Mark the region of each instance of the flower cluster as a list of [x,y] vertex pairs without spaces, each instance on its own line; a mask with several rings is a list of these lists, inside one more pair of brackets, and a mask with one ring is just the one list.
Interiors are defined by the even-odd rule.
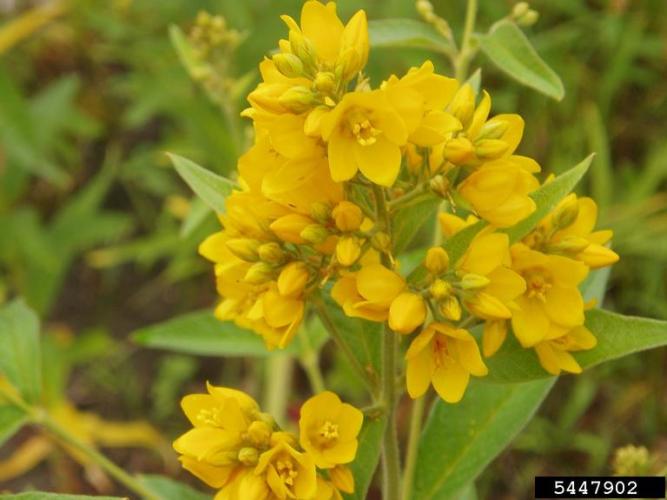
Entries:
[[353,493],[354,481],[351,471],[346,465],[354,460],[358,445],[357,437],[363,421],[363,413],[350,405],[343,402],[332,392],[323,392],[302,404],[299,425],[299,436],[279,429],[271,416],[261,411],[257,403],[248,395],[238,390],[208,385],[208,394],[191,394],[182,399],[182,409],[194,428],[177,438],[173,445],[184,468],[212,487],[220,490],[215,499],[234,499],[265,500],[290,498],[327,500],[341,498],[340,492]]
[[[276,54],[260,63],[262,81],[249,96],[250,107],[242,113],[253,121],[256,142],[238,163],[241,188],[227,199],[227,212],[219,217],[224,229],[208,238],[201,246],[201,253],[216,264],[218,290],[223,299],[215,312],[220,319],[231,320],[262,335],[270,348],[287,346],[304,318],[309,297],[328,292],[348,316],[385,323],[399,335],[415,335],[406,354],[407,389],[412,398],[422,395],[431,383],[444,401],[455,402],[462,398],[470,376],[484,376],[487,372],[473,327],[483,328],[482,351],[487,358],[501,348],[510,326],[522,347],[534,349],[546,371],[553,373],[581,371],[570,351],[593,348],[596,339],[584,326],[584,302],[578,288],[590,269],[613,264],[619,257],[605,246],[612,232],[594,230],[597,211],[593,200],[570,195],[523,240],[514,244],[505,231],[537,210],[531,193],[540,187],[536,160],[516,154],[524,129],[523,119],[517,114],[491,114],[490,94],[436,73],[430,60],[400,76],[392,75],[374,89],[362,72],[369,55],[366,14],[360,10],[345,24],[337,17],[335,4],[308,0],[303,7],[300,22],[283,15],[289,32]],[[414,201],[441,198],[440,229],[445,240],[478,220],[484,227],[455,262],[440,245],[429,249],[423,262],[426,272],[416,278],[401,276],[395,253],[398,245],[393,218]]]

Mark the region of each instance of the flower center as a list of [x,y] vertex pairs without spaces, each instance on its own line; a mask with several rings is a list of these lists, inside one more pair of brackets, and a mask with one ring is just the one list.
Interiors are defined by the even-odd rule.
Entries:
[[377,140],[376,138],[381,134],[381,131],[373,127],[373,126],[369,119],[360,113],[355,113],[350,117],[349,122],[350,128],[358,143],[363,146],[373,145]]
[[552,286],[550,279],[541,272],[539,271],[534,271],[525,276],[527,285],[527,291],[526,291],[528,298],[538,298],[541,302],[546,302],[546,294]]
[[337,440],[339,436],[338,431],[338,425],[333,423],[327,420],[319,429],[318,434],[322,442],[327,443]]
[[278,474],[284,484],[291,486],[293,486],[295,479],[298,475],[297,471],[292,460],[288,458],[277,460],[275,467]]
[[196,419],[203,425],[206,425],[216,427],[222,427],[222,413],[220,408],[215,407],[210,409],[201,409],[197,415]]

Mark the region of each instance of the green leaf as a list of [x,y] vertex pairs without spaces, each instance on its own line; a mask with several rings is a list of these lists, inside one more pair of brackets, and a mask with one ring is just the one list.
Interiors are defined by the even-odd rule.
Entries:
[[513,439],[531,418],[553,385],[555,379],[500,386],[480,383],[476,380],[472,381],[462,401],[454,406],[439,400],[433,406],[420,440],[417,462],[417,473],[413,498],[420,500],[461,498],[457,494],[477,477],[483,470]]
[[185,484],[178,482],[166,477],[158,475],[140,475],[139,480],[153,492],[159,496],[160,500],[211,500],[212,496],[196,490]]
[[[586,327],[594,334],[598,341],[597,346],[591,350],[572,353],[583,369],[637,352],[667,345],[667,322],[653,319],[627,316],[599,309],[586,311]],[[529,349],[523,349],[512,335],[508,335],[508,339],[498,353],[486,360],[490,373],[484,380],[507,383],[540,379],[551,377],[541,366],[535,353]]]
[[4,405],[0,407],[0,447],[17,432],[27,421],[27,416],[23,411],[13,406]]
[[41,359],[39,339],[39,321],[35,313],[25,305],[23,301],[19,299],[8,304],[0,309],[0,371],[27,402],[34,403],[39,401],[41,392]]
[[536,210],[531,215],[505,231],[509,236],[512,243],[518,241],[531,231],[543,218],[551,212],[566,195],[570,193],[589,168],[595,154],[591,154],[578,164],[549,182],[545,184],[529,195],[534,199],[537,206]]
[[16,494],[0,494],[0,500],[76,500],[127,500],[127,497],[94,496],[84,495],[76,495],[53,493],[37,491],[33,492],[29,492]]
[[507,20],[501,20],[493,25],[488,33],[478,37],[480,47],[487,57],[500,69],[519,82],[557,100],[561,100],[565,93],[562,82],[559,77],[541,58],[525,35],[514,22]]
[[172,351],[207,356],[248,356],[263,357],[269,354],[264,342],[258,334],[239,327],[231,322],[221,322],[209,311],[200,311],[182,315],[164,322],[146,327],[135,331],[132,335],[133,340],[142,345],[147,347],[164,349]]
[[433,196],[427,195],[416,199],[408,205],[396,211],[392,216],[392,232],[394,236],[394,253],[399,254],[403,252],[424,225],[432,221],[435,214],[440,204],[441,200]]
[[348,499],[355,499],[362,500],[367,498],[367,493],[371,483],[380,458],[381,444],[384,431],[386,424],[386,418],[373,419],[366,417],[358,438],[359,444],[357,454],[354,461],[349,465],[352,471],[355,479],[355,490],[354,494],[348,495],[343,495]]
[[449,41],[431,26],[423,22],[408,18],[404,19],[393,19],[371,20],[369,23],[369,39],[371,47],[376,48],[421,48],[430,50],[436,52],[447,54],[451,53],[453,49]]
[[200,78],[210,71],[210,66],[200,58],[197,57],[194,49],[181,29],[175,25],[170,25],[169,30],[169,36],[172,44],[177,53],[181,63],[186,69],[189,75],[194,79]]
[[185,158],[174,154],[167,153],[178,173],[190,187],[210,208],[219,213],[225,213],[225,199],[234,189],[238,187],[235,183],[204,168]]

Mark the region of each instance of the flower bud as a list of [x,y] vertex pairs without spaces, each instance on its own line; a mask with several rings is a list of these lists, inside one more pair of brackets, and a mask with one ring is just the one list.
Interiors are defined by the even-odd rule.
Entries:
[[345,493],[351,494],[354,493],[355,486],[354,477],[351,471],[347,466],[341,465],[337,465],[337,466],[329,470],[329,476],[334,486],[339,490]]
[[424,263],[427,270],[432,274],[437,276],[446,271],[449,265],[449,257],[446,251],[441,247],[431,247],[427,252]]
[[443,198],[447,197],[450,186],[450,182],[447,178],[440,174],[432,178],[429,182],[429,186],[432,192],[439,196]]
[[549,245],[548,249],[552,251],[566,253],[578,253],[586,249],[591,243],[586,239],[582,237],[574,236],[567,236],[557,243]]
[[338,240],[336,247],[336,259],[341,265],[347,267],[353,265],[359,257],[361,253],[361,246],[358,238],[353,236],[343,236]]
[[251,423],[247,430],[248,438],[251,442],[259,447],[263,447],[270,441],[272,432],[272,423],[268,423],[262,420],[256,420]]
[[593,243],[589,245],[581,252],[577,255],[577,259],[581,261],[592,269],[595,269],[608,266],[618,261],[620,257],[612,250],[602,245]]
[[283,93],[278,100],[280,104],[290,111],[296,113],[301,113],[306,111],[315,105],[317,101],[316,97],[308,88],[301,86],[294,86]]
[[335,75],[330,72],[318,72],[315,78],[314,83],[315,88],[320,92],[324,94],[331,94],[335,92],[337,84]]
[[279,293],[284,296],[297,296],[302,292],[308,282],[309,276],[308,270],[306,266],[303,262],[292,262],[283,268],[278,277],[277,284]]
[[529,27],[533,25],[538,21],[539,17],[539,13],[533,9],[529,9],[526,13],[516,20],[517,24],[523,27]]
[[311,205],[310,210],[310,214],[313,219],[322,224],[324,224],[328,222],[331,216],[331,207],[328,203],[322,202],[316,202]]
[[310,224],[303,229],[300,234],[301,238],[306,241],[314,244],[318,244],[322,243],[326,240],[329,235],[329,233],[325,227],[319,224]]
[[496,120],[492,119],[483,124],[476,138],[477,142],[483,139],[500,139],[507,131],[509,127],[509,122],[502,120]]
[[384,232],[380,231],[375,233],[371,239],[371,244],[373,248],[381,252],[387,252],[391,251],[391,240],[389,235]]
[[482,289],[488,285],[490,281],[487,277],[480,275],[472,273],[468,273],[463,276],[459,283],[460,287],[464,290],[477,290]]
[[430,15],[434,12],[433,6],[429,0],[418,0],[416,3],[416,10],[421,16],[425,18]]
[[305,67],[310,68],[314,68],[316,65],[316,49],[312,42],[301,33],[294,30],[290,30],[289,37],[291,52],[300,59]]
[[389,311],[388,322],[391,329],[398,333],[405,334],[409,334],[419,326],[423,324],[426,318],[426,307],[423,297],[417,293],[409,292],[400,293],[392,302]]
[[225,242],[226,247],[238,258],[247,262],[254,262],[258,260],[258,249],[260,244],[257,240],[246,238],[233,238],[235,239],[230,239]]
[[459,119],[464,129],[467,129],[474,112],[475,106],[475,96],[471,84],[465,84],[457,92],[449,106],[449,112]]
[[474,297],[466,302],[466,306],[474,315],[487,320],[502,319],[507,319],[511,318],[511,312],[499,299],[494,296],[484,292],[478,292]]
[[499,139],[483,139],[475,143],[475,154],[481,159],[496,159],[502,156],[507,151],[509,146],[507,142]]
[[445,281],[440,279],[436,279],[429,287],[429,293],[433,298],[437,300],[441,300],[450,295],[452,291],[452,287],[449,283]]
[[444,147],[443,154],[444,158],[453,163],[458,165],[463,164],[473,159],[475,154],[475,149],[471,141],[465,137],[458,137],[447,141]]
[[578,216],[579,212],[579,202],[575,195],[569,195],[563,202],[553,215],[552,220],[553,226],[557,229],[563,229],[568,227],[574,223]]
[[525,13],[529,11],[530,8],[528,3],[523,1],[514,5],[512,12],[512,18],[517,19],[524,15]]
[[341,231],[346,232],[350,232],[358,230],[363,220],[363,214],[359,206],[349,201],[342,201],[332,210],[332,217],[334,218],[337,228]]
[[257,449],[249,447],[244,447],[239,450],[238,455],[238,459],[243,465],[248,466],[255,466],[257,463],[259,457],[259,453]]
[[459,321],[461,318],[461,314],[462,312],[460,304],[457,298],[453,295],[449,295],[442,300],[439,305],[439,309],[442,315],[447,319],[451,321]]
[[277,265],[281,264],[284,260],[286,256],[284,251],[278,243],[274,242],[270,242],[263,244],[259,247],[258,252],[259,258],[263,261],[273,265]]
[[280,217],[270,224],[270,228],[277,237],[286,242],[297,244],[302,244],[306,242],[300,235],[304,228],[313,223],[312,219],[306,216],[299,214],[291,214]]
[[264,262],[255,262],[247,271],[244,277],[244,280],[246,283],[258,285],[266,282],[272,279],[273,273],[273,268],[268,264]]
[[298,57],[290,53],[279,53],[274,55],[272,59],[278,71],[288,78],[295,78],[301,76],[303,73],[303,63]]

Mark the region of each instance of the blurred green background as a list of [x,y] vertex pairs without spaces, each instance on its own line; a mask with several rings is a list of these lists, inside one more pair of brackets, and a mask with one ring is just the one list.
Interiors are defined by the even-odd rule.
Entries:
[[[257,81],[256,66],[286,32],[279,14],[299,15],[300,0],[126,0],[62,2],[62,11],[41,24],[27,14],[44,2],[0,0],[0,241],[0,302],[21,294],[39,312],[51,334],[66,346],[83,345],[85,355],[74,357],[72,378],[61,383],[74,405],[115,419],[148,418],[171,437],[185,428],[177,401],[186,391],[199,391],[204,379],[251,387],[254,381],[244,379],[244,361],[209,360],[140,349],[126,338],[134,329],[212,304],[215,296],[210,266],[197,256],[197,244],[217,226],[215,218],[200,205],[170,167],[164,152],[175,152],[223,174],[233,173],[237,156],[251,140],[249,125],[237,116],[244,107],[243,95]],[[664,0],[541,0],[530,3],[540,14],[539,22],[525,31],[538,50],[564,81],[567,97],[560,103],[521,87],[480,59],[483,86],[492,94],[494,112],[519,112],[527,122],[521,153],[537,158],[546,172],[560,173],[594,150],[598,155],[580,191],[594,196],[600,206],[600,226],[614,229],[614,248],[623,258],[613,269],[605,307],[627,313],[667,319],[667,17]],[[667,453],[667,350],[659,349],[599,367],[579,377],[562,378],[536,418],[478,482],[480,498],[507,499],[528,498],[534,474],[609,473],[614,448],[630,443],[642,444],[658,455]],[[240,37],[235,51],[215,54],[224,81],[195,83],[181,64],[168,36],[173,23],[188,33],[200,9],[223,16]],[[1,487],[95,492],[66,458],[57,457]],[[418,49],[372,50],[368,73],[376,84],[390,72],[400,73],[429,56],[441,72],[450,73],[444,58]],[[358,8],[366,8],[370,18],[419,17],[409,0],[341,0],[338,12],[344,20]],[[184,479],[188,476],[148,451],[112,451],[111,457],[131,470],[165,472]],[[480,32],[511,11],[513,0],[480,1]],[[465,1],[433,1],[437,13],[460,35]],[[26,436],[26,430],[0,450],[0,460],[7,458]],[[305,396],[305,383],[297,376],[293,398],[295,405]],[[335,385],[343,375],[334,370],[330,382]]]

